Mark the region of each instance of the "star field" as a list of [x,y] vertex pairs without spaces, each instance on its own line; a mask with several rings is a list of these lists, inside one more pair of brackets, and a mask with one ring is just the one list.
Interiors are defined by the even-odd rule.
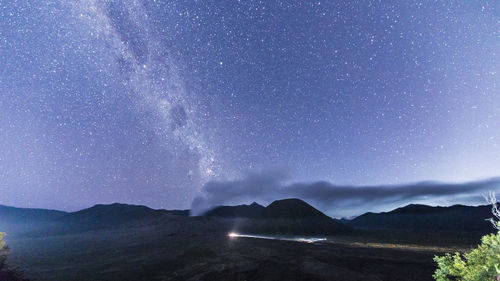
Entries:
[[97,203],[121,202],[141,204],[159,208],[188,208],[207,181],[240,179],[250,172],[282,168],[290,171],[289,183],[325,180],[336,184],[351,185],[398,184],[428,180],[460,182],[498,176],[500,127],[500,5],[495,1],[212,1],[104,1],[92,0],[62,1],[8,1],[0,2],[0,192],[0,204],[73,210]]

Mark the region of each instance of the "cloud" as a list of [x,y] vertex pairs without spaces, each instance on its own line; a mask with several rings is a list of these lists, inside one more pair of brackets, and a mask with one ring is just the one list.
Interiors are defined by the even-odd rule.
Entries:
[[260,173],[252,173],[240,180],[226,181],[211,181],[205,184],[202,190],[202,194],[193,201],[192,207],[194,213],[198,213],[211,207],[226,204],[240,204],[255,201],[267,204],[274,200],[286,198],[300,198],[312,204],[323,211],[333,216],[350,216],[360,214],[367,211],[387,210],[393,207],[416,202],[432,204],[478,203],[478,195],[485,193],[490,190],[497,190],[500,186],[500,177],[477,181],[461,183],[421,182],[417,183],[394,185],[360,186],[338,185],[323,181],[304,183],[283,184],[289,177],[285,170],[276,169]]

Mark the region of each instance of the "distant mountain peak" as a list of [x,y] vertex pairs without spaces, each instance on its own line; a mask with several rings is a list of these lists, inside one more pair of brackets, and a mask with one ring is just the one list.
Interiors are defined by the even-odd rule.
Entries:
[[152,209],[148,207],[143,205],[139,205],[123,203],[113,202],[115,203],[103,204],[105,203],[96,204],[89,208],[86,209],[97,208],[114,208],[118,207],[127,208],[127,207],[134,208],[143,208]]
[[319,218],[317,217],[326,218],[330,218],[324,214],[304,201],[300,199],[294,198],[286,199],[277,200],[273,202],[268,206],[265,209],[261,216],[261,217],[272,218],[295,218],[299,219],[310,218]]
[[304,201],[296,198],[288,198],[274,201],[270,204],[254,219],[241,226],[242,230],[248,233],[279,234],[296,235],[310,235],[333,234],[346,233],[352,230],[348,227],[332,219]]
[[218,217],[229,218],[254,218],[258,216],[264,209],[264,207],[255,202],[251,203],[253,204],[248,205],[242,204],[244,205],[228,206],[219,206],[212,209],[204,213],[204,216]]
[[376,213],[366,213],[355,218],[349,221],[344,222],[351,226],[360,228],[389,229],[419,230],[450,231],[478,231],[487,233],[492,230],[491,225],[486,221],[491,215],[491,207],[487,205],[485,206],[475,206],[455,205],[446,207],[440,206],[431,206],[419,204],[412,204],[398,208],[388,212]]

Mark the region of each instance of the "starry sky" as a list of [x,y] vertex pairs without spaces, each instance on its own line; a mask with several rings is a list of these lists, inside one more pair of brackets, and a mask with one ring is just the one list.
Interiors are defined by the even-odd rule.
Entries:
[[156,208],[190,208],[194,199],[212,183],[237,182],[261,173],[265,179],[274,170],[286,171],[287,176],[279,179],[280,185],[321,181],[344,186],[392,186],[429,180],[451,183],[471,182],[499,176],[500,152],[500,7],[499,1],[415,1],[255,1],[82,0],[68,1],[31,0],[21,1],[0,1],[0,204],[74,210],[100,203],[121,202],[147,205]]

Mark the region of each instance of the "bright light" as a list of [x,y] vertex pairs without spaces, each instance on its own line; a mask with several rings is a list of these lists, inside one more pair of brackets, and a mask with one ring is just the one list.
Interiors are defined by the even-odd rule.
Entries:
[[308,243],[312,243],[324,241],[328,240],[325,238],[297,238],[293,240],[295,241]]
[[247,238],[266,239],[273,240],[278,240],[291,241],[307,243],[312,243],[326,241],[328,240],[326,238],[308,237],[289,237],[271,236],[257,235],[241,234],[233,232],[231,232],[227,234],[229,238],[234,238],[238,237]]

